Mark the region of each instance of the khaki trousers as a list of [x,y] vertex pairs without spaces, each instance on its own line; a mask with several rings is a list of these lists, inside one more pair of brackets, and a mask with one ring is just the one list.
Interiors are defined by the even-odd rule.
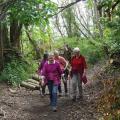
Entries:
[[78,96],[79,97],[83,97],[82,84],[82,80],[79,78],[81,78],[79,73],[77,74],[73,74],[72,81],[72,95],[73,99],[75,97],[77,97],[77,88],[79,93]]

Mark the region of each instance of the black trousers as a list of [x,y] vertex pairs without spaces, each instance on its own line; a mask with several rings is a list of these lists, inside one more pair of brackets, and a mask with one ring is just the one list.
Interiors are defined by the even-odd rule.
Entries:
[[[69,72],[67,68],[65,71],[64,69],[64,79],[62,80],[63,82],[65,94],[66,93],[68,92],[67,83],[68,76]],[[58,86],[58,89],[59,93],[62,93],[61,84]]]
[[45,90],[47,85],[46,83],[43,87],[42,85],[42,94],[45,94]]

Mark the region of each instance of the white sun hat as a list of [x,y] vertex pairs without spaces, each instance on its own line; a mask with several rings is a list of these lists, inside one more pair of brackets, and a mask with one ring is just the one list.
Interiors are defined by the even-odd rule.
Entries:
[[77,47],[76,46],[73,50],[73,52],[79,52],[81,50]]

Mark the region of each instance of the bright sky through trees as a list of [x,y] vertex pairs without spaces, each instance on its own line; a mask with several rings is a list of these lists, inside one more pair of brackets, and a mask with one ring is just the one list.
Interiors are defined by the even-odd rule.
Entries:
[[[73,5],[75,13],[75,15],[77,15],[79,19],[81,19],[81,22],[83,22],[81,18],[81,15],[85,20],[85,21],[89,23],[87,24],[91,24],[90,16],[90,12],[86,6],[87,5],[86,1],[81,1]],[[59,5],[57,6],[59,7],[64,6],[70,4],[70,3],[75,1],[70,0],[51,0],[54,2]],[[51,19],[51,25],[53,29],[52,28],[54,35],[53,33],[54,36],[52,37],[56,38],[60,36],[61,36],[58,30],[56,29],[55,24],[52,23],[55,23],[55,17]],[[63,21],[61,15],[61,14],[60,12],[57,16],[59,19],[59,21],[58,21],[62,30],[65,35],[66,35],[66,32],[64,27],[66,27],[63,25]]]

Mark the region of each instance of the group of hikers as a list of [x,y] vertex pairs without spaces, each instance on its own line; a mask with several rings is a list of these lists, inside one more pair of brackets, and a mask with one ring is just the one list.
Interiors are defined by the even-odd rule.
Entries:
[[[86,69],[87,67],[85,59],[80,53],[80,49],[77,47],[70,51],[67,44],[67,46],[65,46],[66,54],[66,58],[65,58],[59,54],[60,53],[56,50],[53,52],[45,53],[38,69],[38,74],[41,76],[42,80],[40,81],[42,86],[42,94],[45,94],[45,89],[47,85],[48,87],[50,98],[50,105],[52,109],[54,112],[57,111],[57,93],[59,92],[60,97],[62,92],[61,86],[61,81],[62,83],[63,82],[65,93],[65,95],[68,95],[68,91],[67,80],[71,80],[72,82],[72,101],[81,100],[83,100],[82,86],[82,82],[85,83],[87,82],[86,73]],[[77,87],[79,91],[79,94],[77,98],[77,95]],[[71,54],[72,52],[72,55],[67,55],[70,54]],[[62,78],[62,81],[61,80]]]

